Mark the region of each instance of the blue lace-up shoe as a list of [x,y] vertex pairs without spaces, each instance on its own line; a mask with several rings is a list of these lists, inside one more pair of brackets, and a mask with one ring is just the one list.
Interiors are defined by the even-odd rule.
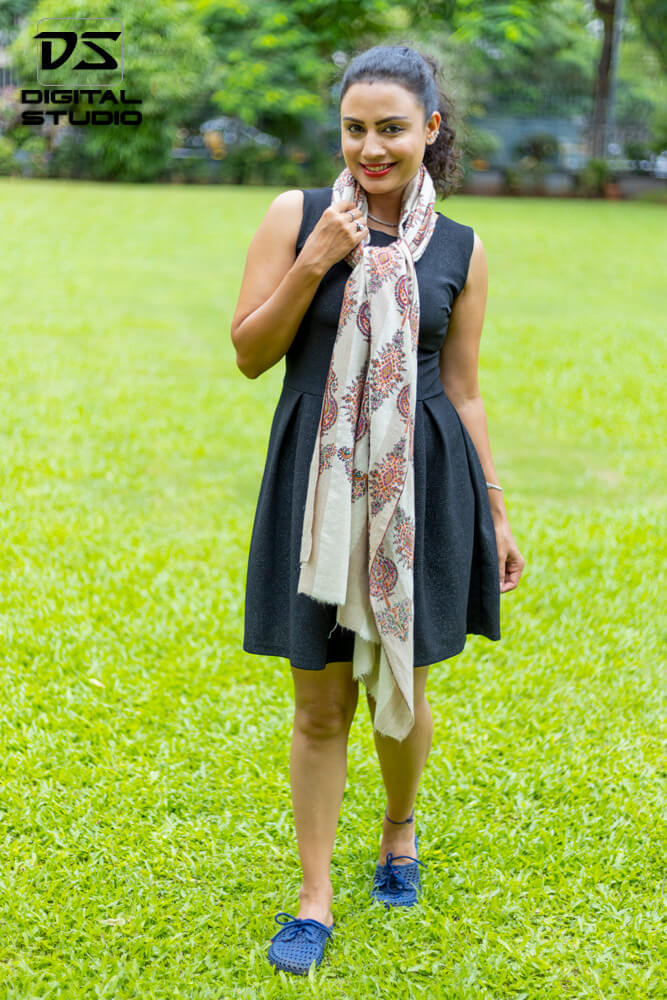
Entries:
[[[274,917],[275,921],[283,925],[272,939],[268,954],[269,961],[275,968],[301,975],[307,975],[313,960],[318,967],[322,960],[327,940],[331,937],[334,924],[329,927],[313,918],[297,918],[287,913],[281,912]],[[279,920],[284,916],[288,920]]]
[[[415,833],[415,857],[405,856],[394,856],[391,852],[387,853],[385,864],[377,864],[370,895],[387,906],[411,906],[416,903],[421,886],[419,866],[428,867],[418,859],[418,838]],[[398,859],[409,859],[411,864],[396,866],[392,863]],[[402,823],[409,822],[414,819],[414,814]],[[385,814],[387,819],[392,823],[397,822],[392,820]]]

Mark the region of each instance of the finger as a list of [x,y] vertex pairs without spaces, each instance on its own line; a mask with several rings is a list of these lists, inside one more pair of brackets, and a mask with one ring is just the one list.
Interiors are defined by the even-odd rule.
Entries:
[[513,569],[506,574],[504,582],[500,589],[504,592],[516,588],[518,584],[520,574],[517,569]]
[[506,579],[508,578],[516,585],[518,582],[523,569],[523,564],[516,558],[512,555],[510,555],[507,560],[506,575]]

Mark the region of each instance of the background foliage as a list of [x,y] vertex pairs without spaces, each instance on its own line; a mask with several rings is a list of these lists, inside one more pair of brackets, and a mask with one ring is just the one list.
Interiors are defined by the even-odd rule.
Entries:
[[[442,61],[446,85],[456,103],[459,139],[467,168],[492,140],[467,124],[468,116],[542,114],[569,117],[589,114],[601,50],[601,24],[593,0],[411,0],[396,5],[384,0],[342,0],[334,6],[321,0],[208,0],[151,2],[147,0],[8,0],[0,10],[0,26],[20,33],[10,49],[18,82],[33,82],[36,20],[49,16],[122,16],[125,24],[126,92],[143,98],[145,119],[140,127],[61,128],[53,130],[20,125],[19,91],[0,97],[0,172],[19,172],[12,153],[21,149],[36,174],[126,180],[217,180],[230,183],[303,184],[328,183],[339,146],[337,90],[346,59],[367,45],[412,40]],[[632,159],[640,159],[667,146],[665,59],[664,5],[661,0],[627,0],[618,86],[617,119]],[[202,138],[201,127],[205,121],[218,122]],[[171,153],[176,146],[190,154],[178,160]],[[260,141],[262,135],[275,138],[274,144]],[[18,17],[28,18],[20,31]]]

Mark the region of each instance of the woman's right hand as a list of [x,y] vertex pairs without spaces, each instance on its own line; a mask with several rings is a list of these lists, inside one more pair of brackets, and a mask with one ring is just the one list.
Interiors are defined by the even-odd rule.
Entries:
[[[344,199],[331,204],[327,207],[304,243],[299,257],[316,265],[324,274],[336,263],[345,257],[367,235],[368,230],[365,219],[353,200]],[[357,230],[357,220],[364,225],[361,230]]]

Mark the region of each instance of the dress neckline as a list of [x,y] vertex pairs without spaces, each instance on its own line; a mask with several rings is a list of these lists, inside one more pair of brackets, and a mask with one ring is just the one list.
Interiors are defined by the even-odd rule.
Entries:
[[[381,230],[374,229],[369,227],[369,232],[371,235],[371,242],[373,238],[373,235],[386,237],[390,242],[392,242],[398,239],[398,235],[393,235],[385,232]],[[333,191],[333,187],[329,186],[327,191],[332,192]],[[442,214],[436,211],[436,215]]]
[[[398,235],[393,235],[380,230],[369,227],[369,232],[371,235],[371,242],[376,236],[385,237],[388,241],[392,242],[398,239]],[[438,216],[442,213],[436,212],[436,216]],[[438,221],[436,217],[436,226]]]
[[382,236],[386,238],[391,241],[395,241],[398,237],[398,235],[394,235],[387,233],[384,231],[369,227],[369,232],[371,235],[371,240],[375,236]]

